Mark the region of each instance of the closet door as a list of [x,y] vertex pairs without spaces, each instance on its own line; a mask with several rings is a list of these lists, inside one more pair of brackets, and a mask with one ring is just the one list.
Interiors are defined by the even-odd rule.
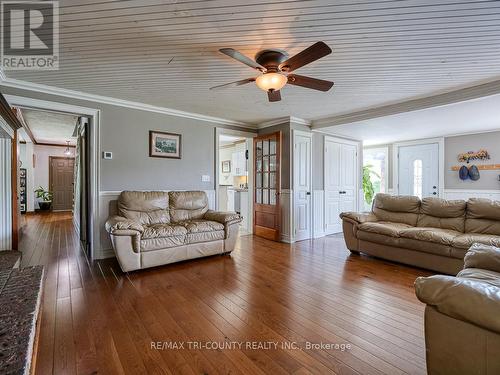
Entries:
[[343,142],[327,137],[325,138],[324,173],[325,205],[325,235],[342,232],[342,223],[340,217],[341,212],[353,211],[357,211],[357,195],[359,174],[357,156],[357,145]]
[[341,144],[332,141],[325,137],[325,144],[324,165],[325,169],[324,173],[325,205],[325,233],[328,234],[337,233],[341,231],[341,222],[339,217],[341,210],[341,169]]

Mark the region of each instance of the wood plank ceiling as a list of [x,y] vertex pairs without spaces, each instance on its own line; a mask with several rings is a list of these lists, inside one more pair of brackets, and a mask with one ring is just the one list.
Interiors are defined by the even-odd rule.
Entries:
[[[196,1],[135,0],[117,1],[69,0],[60,2],[60,70],[52,72],[7,71],[8,77],[96,94],[253,123],[290,115],[308,119],[314,119],[357,111],[500,79],[500,1],[430,0],[327,1],[319,0],[304,1],[232,0]],[[319,39],[325,42],[335,50],[333,54],[297,71],[297,73],[334,81],[335,87],[327,94],[289,85],[283,89],[281,103],[268,103],[266,94],[252,84],[215,92],[210,92],[208,87],[254,76],[255,71],[217,52],[221,47],[232,47],[252,57],[258,51],[265,48],[279,48],[295,54]]]

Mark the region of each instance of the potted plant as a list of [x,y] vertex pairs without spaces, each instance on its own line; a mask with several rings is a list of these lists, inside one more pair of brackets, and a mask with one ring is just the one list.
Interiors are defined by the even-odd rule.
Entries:
[[47,190],[46,190],[41,186],[34,191],[36,193],[36,197],[41,200],[38,201],[40,210],[46,211],[51,209],[51,206],[53,193]]

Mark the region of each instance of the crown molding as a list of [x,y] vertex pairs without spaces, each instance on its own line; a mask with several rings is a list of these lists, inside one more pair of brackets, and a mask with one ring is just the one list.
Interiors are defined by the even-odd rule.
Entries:
[[118,106],[152,112],[165,114],[169,115],[197,120],[220,125],[240,127],[248,129],[256,129],[255,125],[243,122],[189,112],[137,102],[120,99],[60,88],[52,86],[14,79],[7,78],[0,68],[0,85],[8,87],[27,90],[76,99]]
[[307,120],[298,117],[290,116],[286,116],[288,117],[283,117],[271,120],[261,123],[257,125],[257,129],[261,129],[269,127],[286,123],[293,123],[306,126],[311,126],[311,121]]
[[444,93],[406,101],[365,110],[320,119],[312,121],[312,128],[317,129],[352,123],[388,116],[436,107],[444,106],[498,94],[500,94],[500,80],[490,82],[460,89]]

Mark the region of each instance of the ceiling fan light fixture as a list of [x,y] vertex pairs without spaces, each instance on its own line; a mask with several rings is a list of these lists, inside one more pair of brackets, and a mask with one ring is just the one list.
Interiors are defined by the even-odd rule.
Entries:
[[255,81],[257,86],[261,89],[265,91],[271,90],[276,91],[280,90],[287,82],[287,77],[280,73],[273,72],[269,72],[261,75],[257,77]]

